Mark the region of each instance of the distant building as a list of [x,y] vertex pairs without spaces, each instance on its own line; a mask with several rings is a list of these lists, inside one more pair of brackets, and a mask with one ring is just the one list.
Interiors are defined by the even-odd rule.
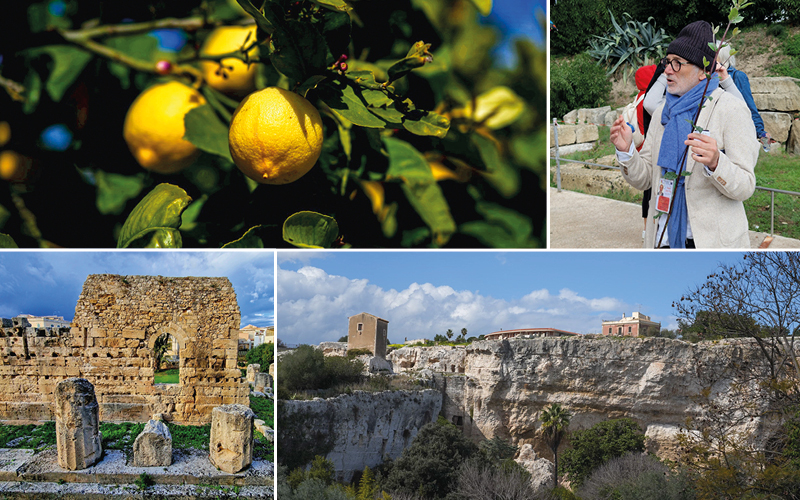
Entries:
[[483,337],[487,340],[499,340],[515,338],[534,338],[549,337],[572,336],[576,336],[581,334],[553,328],[526,328],[520,329],[499,331],[488,334]]
[[248,350],[259,346],[264,343],[274,343],[274,334],[275,330],[273,326],[267,327],[258,327],[250,324],[240,329],[239,338],[239,351]]
[[605,335],[630,336],[642,336],[653,335],[661,331],[661,324],[658,322],[653,322],[650,317],[639,312],[633,312],[631,317],[626,317],[623,312],[623,317],[618,320],[603,320],[601,332]]
[[71,322],[66,320],[61,316],[37,316],[26,314],[22,314],[14,318],[23,318],[27,320],[30,326],[36,329],[41,329],[50,330],[56,328],[70,328]]
[[369,349],[376,357],[385,358],[388,341],[388,320],[383,319],[368,313],[362,313],[349,317],[348,336],[348,349]]

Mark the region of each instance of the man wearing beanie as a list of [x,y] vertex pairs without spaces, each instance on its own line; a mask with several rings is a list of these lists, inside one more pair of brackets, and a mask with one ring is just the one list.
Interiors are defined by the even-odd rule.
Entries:
[[[620,116],[612,126],[610,138],[616,148],[624,179],[637,189],[653,188],[646,226],[645,247],[652,248],[749,248],[748,222],[742,202],[753,194],[755,187],[754,167],[758,158],[759,145],[755,137],[755,129],[745,102],[720,89],[718,76],[705,74],[704,59],[710,68],[714,60],[714,36],[710,25],[704,21],[697,21],[686,26],[669,46],[665,60],[667,84],[667,95],[664,104],[654,112],[647,137],[639,152],[633,146],[631,129]],[[697,124],[703,128],[703,134],[696,133],[691,126],[705,91],[706,97]],[[682,163],[687,174],[674,179]]]

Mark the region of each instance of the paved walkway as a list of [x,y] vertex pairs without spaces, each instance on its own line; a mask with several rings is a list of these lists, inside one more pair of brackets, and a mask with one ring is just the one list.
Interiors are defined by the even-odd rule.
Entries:
[[[563,190],[559,193],[556,188],[551,188],[549,205],[550,209],[550,248],[557,249],[641,249],[643,244],[642,234],[643,224],[640,205]],[[750,231],[751,248],[755,249],[765,246],[769,249],[800,249],[800,240],[776,236],[769,240],[769,233]]]

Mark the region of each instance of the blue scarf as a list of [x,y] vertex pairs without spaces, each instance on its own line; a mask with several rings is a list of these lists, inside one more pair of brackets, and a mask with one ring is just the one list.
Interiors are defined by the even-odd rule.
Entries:
[[[679,162],[686,147],[684,143],[689,133],[693,131],[692,124],[707,82],[703,80],[681,97],[666,92],[666,102],[661,115],[661,123],[664,128],[658,159],[658,164],[662,169],[662,178],[668,170],[677,173],[680,167]],[[672,212],[668,224],[668,235],[670,248],[685,248],[685,244],[688,218],[685,194],[684,175],[675,181]],[[710,95],[719,85],[719,77],[715,75],[708,84],[706,96]]]

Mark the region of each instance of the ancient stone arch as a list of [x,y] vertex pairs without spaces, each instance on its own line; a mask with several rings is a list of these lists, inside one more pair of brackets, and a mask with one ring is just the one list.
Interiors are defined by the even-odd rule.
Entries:
[[[53,337],[37,337],[33,331],[20,336],[7,335],[0,338],[0,420],[33,421],[52,420],[53,393],[57,382],[69,377],[84,377],[94,385],[100,407],[100,420],[105,421],[147,421],[153,413],[167,413],[176,423],[201,424],[210,422],[213,407],[225,404],[248,404],[248,388],[236,364],[240,318],[236,296],[230,281],[225,278],[172,278],[156,276],[89,275],[77,304],[72,327]],[[153,344],[162,333],[173,335],[180,348],[181,385],[157,385],[153,383]]]

